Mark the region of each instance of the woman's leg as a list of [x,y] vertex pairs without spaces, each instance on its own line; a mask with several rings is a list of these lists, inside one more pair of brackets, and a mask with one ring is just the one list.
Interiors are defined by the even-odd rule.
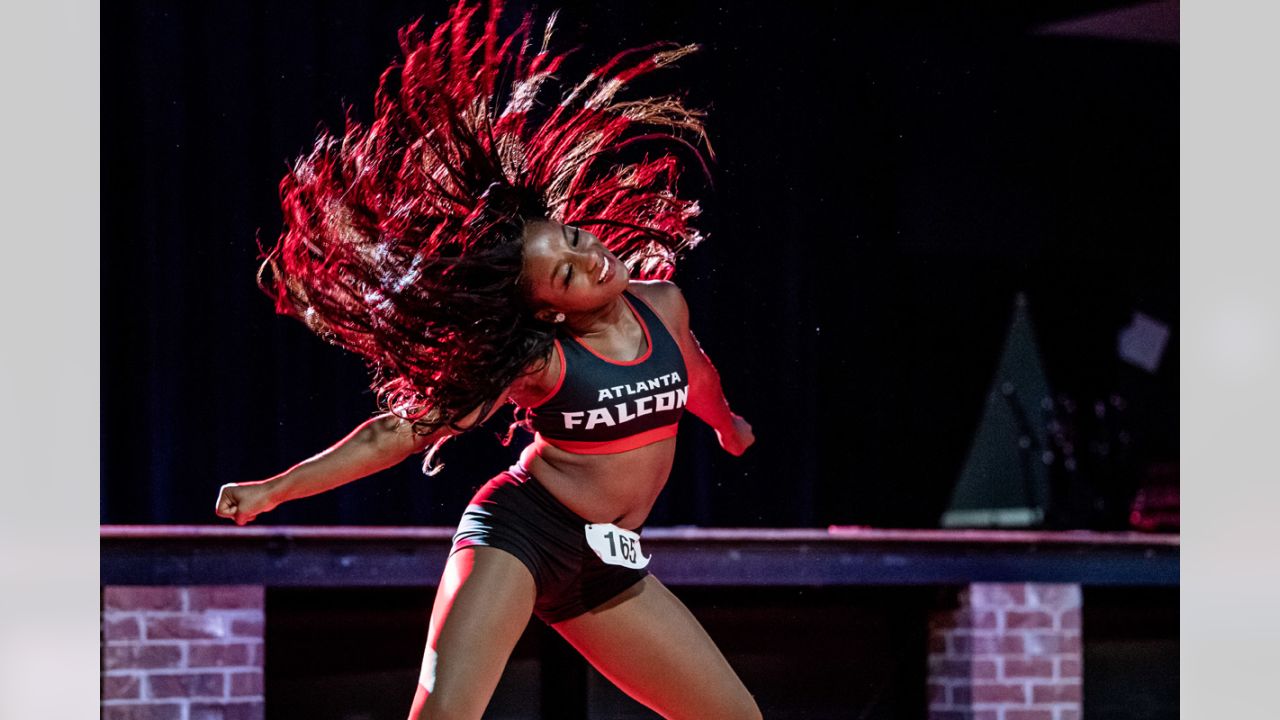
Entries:
[[651,574],[640,582],[596,609],[552,626],[597,669],[630,696],[670,720],[759,720],[761,715],[755,701],[717,647],[686,606]]
[[520,560],[506,551],[490,547],[474,546],[460,549],[449,558],[432,609],[422,673],[409,716],[409,720],[479,720],[493,693],[514,647],[529,621],[535,601],[536,589],[533,575]]

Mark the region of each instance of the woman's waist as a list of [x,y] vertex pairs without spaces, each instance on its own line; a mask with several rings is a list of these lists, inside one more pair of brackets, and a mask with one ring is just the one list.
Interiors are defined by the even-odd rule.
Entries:
[[519,464],[532,475],[560,502],[590,522],[609,522],[628,529],[642,525],[668,478],[674,455],[675,442],[673,437],[625,452],[603,455],[581,455],[569,452],[543,442],[536,442],[527,447],[521,456]]

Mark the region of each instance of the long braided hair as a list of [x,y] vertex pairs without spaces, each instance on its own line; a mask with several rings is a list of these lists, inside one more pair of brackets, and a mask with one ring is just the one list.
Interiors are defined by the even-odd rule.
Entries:
[[[322,131],[309,154],[299,158],[279,184],[284,226],[275,247],[265,252],[258,283],[275,301],[276,312],[298,318],[326,341],[362,355],[372,371],[372,385],[381,408],[413,423],[414,432],[427,435],[446,425],[460,432],[459,420],[477,408],[484,419],[507,387],[522,375],[545,367],[556,328],[535,318],[522,290],[524,222],[544,218],[588,228],[641,279],[666,279],[678,254],[702,240],[688,221],[699,213],[698,203],[675,194],[680,162],[670,151],[628,163],[617,154],[634,143],[655,141],[684,148],[706,170],[699,144],[712,156],[702,125],[703,112],[686,108],[675,95],[623,100],[617,96],[631,80],[692,53],[698,46],[657,43],[620,52],[575,83],[562,83],[556,75],[569,54],[549,51],[555,13],[543,25],[539,47],[533,48],[534,19],[527,13],[511,35],[500,37],[501,0],[493,0],[476,36],[478,7],[461,0],[429,35],[421,18],[398,32],[403,57],[383,72],[375,96],[373,121],[365,126],[348,115],[340,137]],[[427,469],[442,440],[433,445],[423,466]]]

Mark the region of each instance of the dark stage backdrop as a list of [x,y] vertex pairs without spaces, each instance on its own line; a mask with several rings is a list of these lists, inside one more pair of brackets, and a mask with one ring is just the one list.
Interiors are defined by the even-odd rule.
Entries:
[[[648,525],[757,526],[936,526],[975,434],[1019,290],[1024,292],[1051,388],[1082,399],[1122,392],[1136,407],[1130,418],[1134,452],[1141,463],[1177,459],[1178,46],[1172,43],[1043,34],[1042,25],[1124,5],[1104,2],[990,3],[605,3],[568,0],[538,9],[561,8],[559,41],[598,61],[620,48],[660,39],[702,43],[703,51],[652,77],[637,91],[678,90],[708,110],[715,187],[687,173],[688,187],[703,196],[705,243],[690,253],[675,277],[690,301],[694,329],[720,370],[730,403],[754,425],[758,443],[741,459],[721,452],[711,431],[690,416],[682,426],[674,473]],[[278,315],[255,285],[258,235],[269,244],[280,230],[277,185],[289,162],[309,147],[320,124],[340,129],[345,107],[367,121],[376,78],[396,54],[395,30],[418,15],[441,20],[449,2],[117,2],[103,18],[103,332],[101,518],[104,523],[224,523],[212,510],[221,483],[265,478],[326,447],[376,410],[362,363]],[[445,447],[443,474],[426,479],[414,461],[330,493],[281,506],[258,524],[453,525],[474,489],[516,456],[497,441],[505,414]],[[1175,328],[1163,362],[1154,375],[1125,364],[1116,356],[1115,337],[1138,310]]]

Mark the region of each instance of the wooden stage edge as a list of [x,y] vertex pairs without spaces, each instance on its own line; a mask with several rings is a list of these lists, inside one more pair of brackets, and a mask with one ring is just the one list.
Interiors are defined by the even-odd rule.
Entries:
[[[889,529],[833,525],[825,530],[814,528],[709,528],[686,526],[662,527],[646,527],[643,532],[644,540],[731,541],[842,541],[950,543],[1061,543],[1095,545],[1137,545],[1180,546],[1180,535],[1130,532],[995,530],[961,529]],[[102,525],[99,532],[101,538],[298,538],[343,540],[362,539],[388,539],[421,540],[452,539],[453,527],[326,526],[142,525]]]
[[[888,529],[834,526],[828,529],[648,527],[642,533],[644,551],[653,558],[648,569],[671,586],[758,586],[956,585],[977,582],[1041,582],[1091,585],[1176,587],[1179,583],[1179,535],[1126,532],[995,530]],[[287,587],[377,586],[434,587],[443,570],[454,529],[449,527],[167,525],[109,525],[100,527],[102,585],[171,585],[250,584]]]

